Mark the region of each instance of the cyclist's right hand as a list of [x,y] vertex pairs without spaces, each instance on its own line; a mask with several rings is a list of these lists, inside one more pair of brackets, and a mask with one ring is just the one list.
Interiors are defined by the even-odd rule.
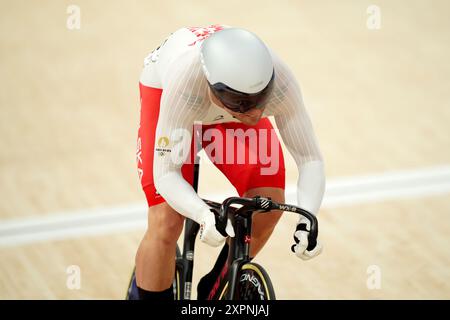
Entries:
[[200,230],[199,235],[201,241],[206,243],[211,246],[215,247],[219,246],[225,242],[226,236],[235,237],[234,230],[229,219],[228,218],[227,224],[225,230],[225,234],[219,232],[216,227],[216,217],[214,213],[209,210],[204,212],[199,222],[200,226]]

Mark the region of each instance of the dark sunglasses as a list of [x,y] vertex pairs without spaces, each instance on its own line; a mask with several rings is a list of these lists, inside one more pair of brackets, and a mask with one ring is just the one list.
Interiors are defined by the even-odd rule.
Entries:
[[254,108],[260,109],[264,108],[264,104],[271,92],[273,87],[274,77],[275,75],[273,71],[271,79],[268,84],[264,89],[257,93],[251,94],[245,93],[235,90],[220,82],[210,86],[211,90],[216,97],[229,109],[234,112],[244,113]]

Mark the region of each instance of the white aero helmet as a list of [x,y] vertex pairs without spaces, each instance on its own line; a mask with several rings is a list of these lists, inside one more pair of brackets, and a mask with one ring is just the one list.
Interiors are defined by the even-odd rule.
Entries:
[[203,41],[200,50],[202,67],[212,92],[226,107],[233,111],[243,113],[253,108],[262,108],[273,88],[274,76],[274,68],[272,59],[269,50],[262,41],[254,34],[248,31],[238,28],[228,28],[215,33]]

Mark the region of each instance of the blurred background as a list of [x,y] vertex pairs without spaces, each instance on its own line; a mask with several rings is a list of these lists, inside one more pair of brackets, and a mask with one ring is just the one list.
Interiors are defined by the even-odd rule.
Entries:
[[[135,154],[140,109],[138,83],[144,57],[160,44],[170,33],[184,26],[205,26],[218,23],[245,28],[256,33],[289,64],[298,79],[325,159],[327,178],[327,191],[319,217],[324,252],[314,260],[305,263],[289,252],[296,218],[285,214],[267,245],[256,259],[270,273],[278,299],[450,299],[450,65],[447,60],[450,55],[450,2],[443,0],[349,1],[137,1],[50,1],[0,0],[0,299],[124,299],[137,247],[146,227],[146,204],[136,171]],[[219,200],[236,193],[211,163],[203,162],[199,193]],[[218,251],[198,242],[193,286],[211,267]],[[292,191],[298,175],[294,161],[287,155],[288,199],[294,199]]]

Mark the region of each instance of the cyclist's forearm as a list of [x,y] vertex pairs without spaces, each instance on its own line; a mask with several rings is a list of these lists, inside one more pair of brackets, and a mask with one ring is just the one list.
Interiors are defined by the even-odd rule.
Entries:
[[321,205],[325,189],[325,177],[323,161],[319,160],[304,163],[299,168],[299,174],[297,194],[298,206],[314,214],[317,214]]
[[198,195],[190,184],[184,179],[180,173],[171,171],[158,178],[155,178],[155,185],[157,190],[160,194],[172,208],[182,215],[195,221],[199,222],[202,217],[201,216],[205,211],[209,211],[209,207]]

